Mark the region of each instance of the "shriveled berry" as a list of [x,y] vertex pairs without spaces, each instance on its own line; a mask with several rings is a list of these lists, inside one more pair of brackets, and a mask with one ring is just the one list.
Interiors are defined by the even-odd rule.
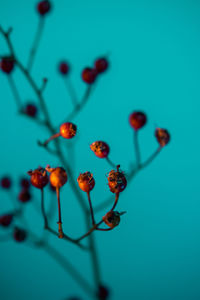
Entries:
[[6,56],[8,57],[3,57],[1,61],[0,66],[3,72],[9,74],[13,71],[14,67],[14,58],[11,56]]
[[45,187],[49,181],[47,173],[45,169],[40,167],[36,169],[32,171],[32,170],[27,173],[31,176],[31,184],[36,187],[36,188],[41,189]]
[[6,176],[4,177],[2,177],[0,183],[1,187],[5,189],[9,189],[11,187],[12,183],[10,178]]
[[98,73],[102,73],[106,71],[109,65],[108,60],[105,58],[100,58],[96,60],[95,63],[95,69],[96,69]]
[[95,181],[92,174],[90,172],[86,172],[81,174],[80,174],[77,180],[77,181],[79,185],[80,189],[86,192],[90,192],[94,187],[95,185]]
[[91,84],[94,83],[97,76],[97,71],[94,69],[88,67],[86,68],[82,71],[82,77],[83,81],[87,83],[87,84]]
[[170,136],[169,132],[165,129],[159,128],[157,128],[155,132],[155,135],[157,140],[161,147],[162,147],[166,146],[169,142],[170,140]]
[[147,119],[146,115],[142,112],[133,112],[129,117],[129,122],[131,126],[132,127],[136,130],[140,129],[141,128],[146,124],[147,120]]
[[108,288],[102,285],[99,285],[98,291],[97,295],[99,299],[103,300],[107,300],[109,296],[110,292],[109,292]]
[[26,231],[20,228],[16,227],[15,227],[13,235],[14,239],[18,242],[22,242],[26,239],[27,235]]
[[102,158],[106,158],[108,156],[110,148],[109,150],[109,148],[108,144],[102,141],[97,141],[95,142],[94,142],[90,145],[90,149],[94,152],[97,157]]
[[117,166],[117,171],[113,170],[110,171],[108,175],[108,184],[111,192],[114,193],[119,193],[123,191],[126,188],[127,182],[126,178],[123,172],[119,171],[119,167],[121,166]]
[[35,104],[28,103],[25,107],[24,112],[25,114],[29,116],[34,118],[35,117],[36,117],[38,110]]
[[29,189],[30,185],[30,180],[26,178],[21,178],[20,182],[20,186],[25,189]]
[[108,225],[111,228],[113,228],[117,226],[118,224],[119,226],[120,220],[120,213],[116,211],[109,211],[103,218],[104,223]]
[[70,68],[68,63],[66,62],[61,62],[59,65],[59,70],[61,74],[66,75],[69,73]]
[[24,189],[19,193],[18,197],[19,201],[23,202],[24,203],[29,202],[31,198],[31,195],[28,189]]
[[11,214],[8,214],[0,216],[0,225],[4,227],[8,227],[11,223],[13,219],[13,215]]
[[68,177],[67,178],[67,174],[64,168],[61,167],[51,168],[48,166],[47,165],[46,169],[49,173],[50,171],[50,183],[53,187],[57,188],[61,188],[67,181]]
[[76,125],[70,122],[65,122],[67,123],[63,123],[60,127],[60,134],[63,138],[70,139],[74,137],[76,135],[77,127]]
[[43,16],[49,12],[51,8],[51,4],[50,1],[46,0],[44,1],[40,1],[37,6],[37,9],[40,15]]

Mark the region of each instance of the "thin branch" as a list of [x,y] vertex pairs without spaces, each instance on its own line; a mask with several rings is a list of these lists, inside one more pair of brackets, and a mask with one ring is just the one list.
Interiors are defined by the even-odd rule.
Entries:
[[110,158],[109,157],[108,155],[106,158],[106,160],[108,163],[112,168],[116,168],[116,164],[112,162]]
[[73,106],[76,107],[78,106],[78,102],[76,93],[69,76],[63,76],[64,81],[65,85],[66,88],[68,93],[69,93]]
[[141,158],[139,145],[138,138],[138,131],[136,130],[134,130],[134,145],[136,160],[136,169],[139,169],[140,167]]
[[119,193],[116,193],[115,196],[115,201],[111,209],[112,212],[115,208],[118,202],[119,197]]
[[87,192],[88,202],[89,200],[90,211],[92,219],[92,224],[95,225],[95,220],[93,210],[91,199],[90,194],[90,192]]

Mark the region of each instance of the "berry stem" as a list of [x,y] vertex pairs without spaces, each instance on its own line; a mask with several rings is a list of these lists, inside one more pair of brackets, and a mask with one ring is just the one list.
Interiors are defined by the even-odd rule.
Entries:
[[115,196],[115,201],[111,209],[112,212],[116,206],[118,202],[119,197],[119,193],[116,193]]
[[40,41],[42,36],[42,34],[44,27],[44,20],[45,18],[40,17],[39,19],[38,26],[36,32],[36,33],[31,50],[30,52],[28,61],[27,68],[29,71],[30,72],[32,68],[36,54],[37,50],[39,46]]
[[138,131],[136,130],[134,130],[134,145],[136,160],[136,169],[139,169],[140,167],[141,158],[139,145],[138,138]]
[[22,103],[18,90],[11,74],[8,75],[10,76],[7,76],[9,84],[15,100],[16,104],[18,108],[18,111],[21,112],[22,110]]
[[60,133],[57,133],[53,135],[43,143],[41,145],[45,146],[51,141],[60,136]]
[[47,217],[45,213],[44,200],[44,190],[42,187],[41,192],[41,207],[42,215],[44,219],[44,227],[45,229],[48,228],[48,222]]
[[60,197],[60,191],[59,187],[56,187],[56,191],[58,203],[58,213],[59,219],[57,223],[58,223],[58,226],[59,238],[63,238],[64,236],[62,229],[62,221],[61,212]]
[[116,164],[114,164],[110,159],[108,155],[106,158],[106,160],[111,167],[116,168]]
[[77,239],[76,240],[78,243],[80,241],[91,234],[94,230],[96,230],[99,225],[103,223],[103,221],[102,219],[99,223],[92,225],[94,226],[87,231],[89,232],[87,232],[83,235]]
[[141,164],[140,169],[142,169],[148,166],[157,156],[160,152],[162,148],[160,145],[155,152],[143,163]]
[[95,225],[96,224],[95,221],[93,209],[90,195],[90,190],[88,193],[87,191],[88,202],[89,200],[90,211],[92,219],[92,224]]
[[72,84],[72,83],[70,79],[68,75],[67,77],[65,76],[63,77],[66,88],[68,93],[69,93],[73,106],[76,107],[79,105],[78,102],[76,93],[73,85]]

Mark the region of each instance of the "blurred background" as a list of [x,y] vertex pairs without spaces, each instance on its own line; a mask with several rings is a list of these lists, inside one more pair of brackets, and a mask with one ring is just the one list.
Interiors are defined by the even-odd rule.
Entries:
[[[100,204],[111,194],[107,185],[106,173],[110,171],[110,167],[105,160],[98,159],[89,149],[89,145],[96,140],[104,140],[111,146],[110,158],[126,172],[134,162],[133,132],[128,123],[129,114],[135,110],[141,110],[147,113],[148,123],[140,132],[141,154],[143,161],[158,147],[153,132],[157,126],[167,128],[171,134],[171,142],[150,166],[137,175],[120,197],[118,209],[128,211],[122,218],[120,225],[113,231],[95,233],[97,243],[103,283],[110,288],[112,300],[128,299],[145,300],[200,300],[200,236],[199,147],[200,51],[200,2],[195,0],[185,1],[124,0],[78,1],[52,1],[52,10],[46,18],[44,32],[32,73],[38,84],[46,77],[50,80],[44,93],[53,124],[59,124],[73,108],[58,70],[58,63],[65,58],[71,66],[71,78],[80,99],[84,93],[87,85],[82,82],[80,73],[84,67],[91,66],[97,57],[107,55],[110,62],[110,68],[98,81],[89,101],[84,109],[74,120],[78,127],[77,137],[71,142],[65,141],[66,159],[73,164],[74,175],[76,179],[80,172],[91,171],[97,184],[91,194],[94,205]],[[64,270],[42,250],[29,247],[26,243],[17,243],[11,240],[0,243],[0,291],[2,300],[25,299],[33,300],[38,299],[61,300],[71,296],[76,296],[86,300],[90,298]],[[19,115],[5,74],[0,72],[1,106],[0,130],[1,134],[0,161],[0,176],[11,175],[14,188],[12,198],[16,198],[19,191],[19,178],[29,170],[49,164],[55,167],[59,164],[58,160],[37,145],[37,140],[43,140],[49,137],[49,133],[24,116]],[[18,57],[26,64],[39,19],[36,9],[36,1],[14,0],[0,0],[0,21],[3,28],[13,27],[12,40]],[[67,183],[61,192],[64,230],[72,236],[77,237],[85,232],[81,211],[69,185]],[[88,280],[93,283],[92,274],[89,256],[73,245],[51,237],[50,242],[73,263]],[[23,206],[32,231],[42,236],[43,219],[37,212],[40,203],[39,190],[33,190],[33,200]],[[37,104],[37,100],[26,80],[16,67],[13,75],[24,103],[31,101]],[[8,193],[2,190],[0,194],[0,210],[2,215],[13,207]],[[47,207],[51,201],[55,201],[55,217],[51,226],[57,229],[57,212],[55,196],[47,192],[45,196]],[[0,36],[0,54],[9,54],[4,39]],[[106,213],[105,209],[96,216],[100,218]],[[0,227],[0,232],[3,236],[5,230]]]

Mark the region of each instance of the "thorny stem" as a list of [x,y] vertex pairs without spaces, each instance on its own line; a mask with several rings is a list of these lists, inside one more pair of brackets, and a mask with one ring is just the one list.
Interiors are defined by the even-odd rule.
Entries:
[[29,71],[30,72],[33,65],[34,60],[36,55],[36,52],[38,48],[41,38],[44,27],[44,19],[46,18],[40,17],[36,33],[32,47],[30,53],[28,61],[27,68]]
[[90,211],[92,219],[92,224],[95,225],[95,221],[94,216],[92,204],[90,194],[90,192],[87,192],[88,202],[89,200]]
[[56,187],[56,191],[58,203],[58,216],[59,214],[58,226],[59,238],[63,238],[64,234],[63,235],[62,224],[61,212],[60,197],[60,188],[58,187]]

